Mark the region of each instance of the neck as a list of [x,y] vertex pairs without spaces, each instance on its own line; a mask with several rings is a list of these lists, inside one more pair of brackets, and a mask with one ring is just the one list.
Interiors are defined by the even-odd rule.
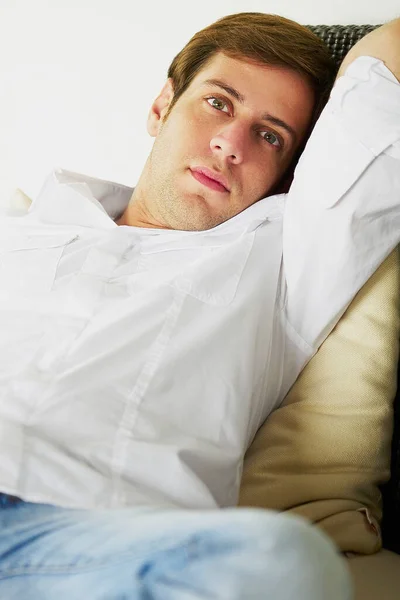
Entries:
[[122,215],[115,221],[117,225],[123,226],[121,225],[146,228],[169,229],[166,225],[162,223],[153,216],[148,209],[146,204],[144,191],[140,180],[135,188],[128,205]]
[[151,166],[151,154],[147,159],[139,179],[131,197],[128,205],[121,217],[116,221],[117,225],[122,225],[146,228],[159,229],[172,229],[161,219],[157,217],[157,213],[156,204],[151,201],[155,193],[150,184],[152,180]]

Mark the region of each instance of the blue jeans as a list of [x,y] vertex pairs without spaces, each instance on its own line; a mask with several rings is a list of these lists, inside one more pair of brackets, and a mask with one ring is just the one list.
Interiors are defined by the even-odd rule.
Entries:
[[350,577],[346,563],[325,535],[302,519],[260,509],[237,508],[207,511],[139,508],[81,510],[60,508],[51,505],[27,503],[0,493],[0,599],[5,600],[120,600],[124,599],[145,600],[349,600],[352,596]]

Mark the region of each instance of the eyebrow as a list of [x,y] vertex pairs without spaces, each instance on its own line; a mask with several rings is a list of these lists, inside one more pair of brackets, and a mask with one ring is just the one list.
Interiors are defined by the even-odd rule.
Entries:
[[[245,104],[245,96],[233,87],[222,80],[212,78],[204,81],[204,85],[209,85],[218,87],[222,89],[234,98],[241,104]],[[269,122],[287,131],[291,137],[294,143],[297,141],[297,135],[295,130],[291,126],[281,119],[269,113],[264,113],[261,117],[262,120]]]

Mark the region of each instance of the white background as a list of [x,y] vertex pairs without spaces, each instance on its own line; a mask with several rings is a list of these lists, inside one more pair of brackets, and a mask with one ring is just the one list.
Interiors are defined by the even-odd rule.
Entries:
[[0,206],[5,206],[13,190],[18,187],[34,198],[44,179],[54,166],[61,167],[134,186],[152,144],[145,127],[148,109],[164,82],[169,64],[175,55],[196,31],[224,15],[235,12],[254,11],[277,13],[305,24],[379,24],[400,15],[400,0],[307,0],[163,0],[159,1],[111,0],[0,0]]

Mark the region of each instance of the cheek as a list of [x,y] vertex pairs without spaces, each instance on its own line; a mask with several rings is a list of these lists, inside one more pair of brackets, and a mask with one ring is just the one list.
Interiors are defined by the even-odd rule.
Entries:
[[276,158],[272,152],[270,152],[260,160],[260,158],[254,162],[252,166],[248,171],[246,175],[246,185],[247,189],[252,191],[253,196],[256,196],[258,199],[264,196],[277,180],[279,176],[279,169]]
[[209,152],[211,135],[210,126],[207,120],[197,114],[171,113],[170,120],[168,119],[163,129],[160,133],[162,144],[166,153],[168,162],[171,162],[173,156],[177,158],[194,157],[200,157]]
[[279,160],[278,156],[268,152],[262,157],[256,155],[252,163],[248,163],[246,168],[243,169],[241,180],[241,189],[239,193],[242,197],[241,205],[246,207],[267,196],[277,193],[276,185],[280,180],[285,170]]

